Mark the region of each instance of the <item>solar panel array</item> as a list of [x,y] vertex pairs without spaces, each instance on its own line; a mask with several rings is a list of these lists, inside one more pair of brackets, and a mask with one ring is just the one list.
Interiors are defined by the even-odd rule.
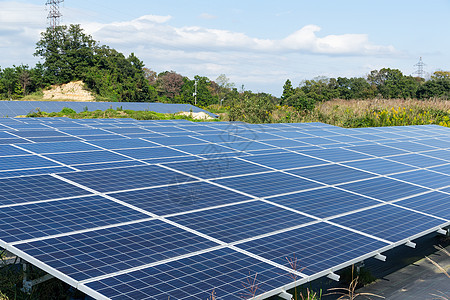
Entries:
[[335,271],[450,225],[450,129],[432,125],[379,128],[346,129],[318,123],[256,125],[224,122],[196,123],[182,120],[164,121],[138,121],[130,119],[16,119],[0,118],[0,246],[97,299],[206,299],[214,289],[218,298],[231,299],[252,296],[249,290],[256,277],[257,296],[265,298],[302,283],[331,274]]
[[120,108],[124,110],[147,111],[162,113],[195,112],[204,112],[213,117],[215,116],[209,112],[189,104],[174,104],[160,103],[138,102],[84,102],[62,101],[0,101],[0,117],[14,117],[22,115],[26,115],[32,112],[36,112],[38,110],[49,113],[54,112],[60,112],[64,107],[69,107],[77,112],[113,109]]

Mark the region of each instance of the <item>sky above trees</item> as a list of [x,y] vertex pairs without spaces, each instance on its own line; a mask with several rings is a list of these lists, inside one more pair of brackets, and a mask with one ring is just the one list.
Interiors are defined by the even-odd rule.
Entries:
[[[246,0],[213,1],[201,0],[185,1],[177,0],[115,1],[66,0],[61,7],[63,15],[62,24],[79,24],[96,40],[128,55],[133,52],[150,68],[159,73],[172,70],[192,78],[196,75],[206,76],[213,80],[221,74],[226,74],[237,87],[243,86],[255,92],[268,92],[280,97],[284,82],[289,78],[296,87],[301,81],[319,76],[338,77],[364,77],[373,70],[385,67],[400,69],[407,76],[416,70],[415,65],[421,56],[426,64],[424,69],[429,75],[439,69],[450,70],[450,40],[448,36],[450,5],[449,0],[438,0],[427,3],[415,0],[377,1],[344,1],[324,0],[316,1],[288,0],[284,1]],[[0,1],[0,67],[25,64],[32,66],[39,60],[33,56],[40,32],[45,30],[46,24],[45,0],[23,0],[19,1]]]

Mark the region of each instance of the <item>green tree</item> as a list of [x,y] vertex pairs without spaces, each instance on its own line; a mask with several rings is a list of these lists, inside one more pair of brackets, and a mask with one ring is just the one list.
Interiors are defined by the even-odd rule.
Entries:
[[269,123],[271,120],[271,116],[273,111],[276,107],[275,103],[277,100],[271,94],[261,93],[255,94],[250,91],[246,91],[241,93],[238,98],[234,99],[229,112],[229,117],[231,121],[242,121],[250,123]]
[[294,93],[295,92],[291,82],[289,79],[287,79],[283,87],[283,92],[281,98],[283,100],[285,100],[292,96]]
[[18,77],[15,68],[11,68],[9,67],[4,69],[3,69],[0,75],[0,82],[3,88],[4,92],[4,97],[11,98],[16,98],[16,97],[15,93],[18,82]]
[[183,84],[181,94],[181,101],[185,103],[193,104],[194,106],[195,102],[194,94],[195,92],[195,81],[197,81],[197,106],[207,106],[212,104],[216,104],[218,101],[218,97],[212,95],[210,87],[212,82],[206,77],[202,77],[197,74],[192,81],[186,77],[183,78]]
[[74,80],[82,79],[84,76],[93,65],[95,48],[99,45],[93,40],[91,36],[84,33],[82,28],[78,25],[72,24],[68,27],[64,25],[53,28],[48,28],[45,32],[41,33],[41,38],[36,45],[36,51],[34,55],[39,57],[44,60],[45,76],[50,84],[59,84],[68,82]]
[[387,99],[394,98],[409,98],[414,97],[418,88],[420,84],[414,77],[408,76],[404,76],[401,71],[397,69],[384,68],[378,71],[374,70],[368,75],[367,80],[377,91],[382,97]]

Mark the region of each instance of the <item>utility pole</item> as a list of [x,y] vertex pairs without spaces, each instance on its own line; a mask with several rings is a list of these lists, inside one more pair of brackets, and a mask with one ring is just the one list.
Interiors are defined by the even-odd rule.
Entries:
[[424,78],[425,76],[425,72],[423,68],[425,65],[422,60],[422,57],[420,57],[419,62],[414,65],[414,67],[417,67],[417,70],[412,74],[416,74],[419,76],[417,77]]
[[197,105],[197,90],[198,82],[196,78],[195,80],[195,85],[194,83],[195,91],[193,95],[194,97],[194,104]]
[[62,15],[59,9],[59,4],[65,1],[63,0],[47,0],[45,5],[49,8],[49,12],[47,18],[49,21],[49,28],[53,28],[54,29],[58,26],[60,25],[60,19]]

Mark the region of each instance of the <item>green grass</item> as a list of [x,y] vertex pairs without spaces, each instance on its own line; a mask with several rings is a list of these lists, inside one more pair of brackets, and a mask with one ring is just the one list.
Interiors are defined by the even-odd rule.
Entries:
[[[82,112],[77,113],[75,110],[68,108],[63,108],[61,112],[55,112],[49,113],[37,110],[30,113],[25,117],[66,117],[74,119],[109,118],[132,118],[138,120],[174,120],[181,119],[188,120],[196,122],[204,121],[206,120],[198,120],[188,116],[173,114],[168,114],[158,113],[150,111],[144,111],[122,110],[121,108],[113,109],[108,109],[104,111],[100,110],[91,111],[85,110]],[[215,119],[211,120],[206,121],[218,121]]]

